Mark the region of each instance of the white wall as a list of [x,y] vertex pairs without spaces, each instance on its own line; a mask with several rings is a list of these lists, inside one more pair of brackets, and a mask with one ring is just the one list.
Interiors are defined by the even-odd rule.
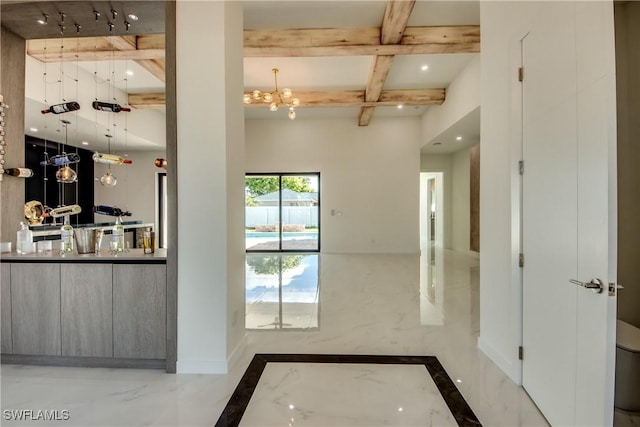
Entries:
[[[94,181],[94,201],[96,205],[113,205],[132,212],[132,216],[123,219],[128,220],[139,220],[145,223],[155,223],[156,215],[155,209],[156,205],[156,189],[157,173],[162,170],[154,166],[154,159],[165,156],[164,151],[127,151],[128,159],[132,160],[132,164],[115,166],[111,166],[112,173],[118,180],[116,187],[105,187],[100,184],[99,179],[107,170],[109,166],[96,163],[94,167],[94,177],[98,179]],[[97,215],[95,217],[96,222],[111,221],[108,217]],[[153,229],[158,230],[157,223]]]
[[[519,220],[519,178],[517,162],[521,159],[520,141],[521,125],[517,110],[512,108],[519,99],[520,87],[517,81],[517,68],[520,63],[520,40],[532,29],[543,31],[548,25],[561,26],[562,22],[558,17],[563,16],[572,21],[576,34],[576,57],[587,61],[571,69],[578,70],[577,76],[584,80],[562,89],[569,93],[590,78],[610,66],[605,61],[589,63],[588,52],[598,52],[593,58],[609,53],[605,46],[609,35],[597,32],[607,29],[606,2],[537,2],[481,2],[482,52],[481,74],[482,102],[481,125],[481,206],[480,309],[480,330],[479,347],[516,382],[521,383],[521,364],[518,358],[517,348],[522,342],[522,285],[517,261],[520,243]],[[589,106],[594,105],[589,96],[570,101],[579,108],[590,111]],[[579,122],[578,132],[588,132],[590,123],[586,120]],[[553,59],[538,58],[536,67],[542,68]],[[585,391],[600,392],[585,387]],[[592,25],[596,21],[600,26]]]
[[[246,120],[246,164],[248,172],[321,172],[321,251],[327,253],[419,253],[418,220],[419,216],[420,126],[419,118],[392,118],[375,117],[368,127],[359,127],[354,119],[294,120]],[[331,216],[332,209],[341,215]]]
[[436,137],[480,106],[480,70],[481,64],[480,55],[476,55],[452,82],[447,89],[445,102],[440,106],[432,107],[428,108],[422,118],[422,141],[421,146],[428,144]]
[[[47,98],[49,105],[63,102],[62,99],[77,101],[81,106],[80,110],[63,115],[71,124],[69,125],[68,144],[79,145],[82,140],[90,141],[94,145],[99,142],[106,146],[107,140],[104,135],[107,128],[113,137],[112,143],[120,145],[125,139],[149,150],[162,150],[165,145],[165,118],[164,111],[160,109],[133,109],[129,113],[111,114],[95,111],[90,104],[97,98],[103,101],[111,99],[122,105],[126,104],[127,96],[125,92],[115,88],[109,93],[110,86],[105,84],[96,84],[93,74],[81,68],[76,69],[76,63],[72,61],[63,63],[64,70],[68,78],[62,88],[56,83],[45,83],[43,76],[46,70],[48,77],[47,82],[57,81],[60,72],[59,65],[46,64],[27,55],[25,71],[25,91],[27,110],[25,116],[25,133],[35,137],[44,138],[63,143],[64,133],[55,132],[60,128],[60,117],[52,114],[43,115],[38,111],[47,107],[43,99]],[[77,70],[78,81],[77,85],[72,81],[70,76],[76,76]],[[29,127],[35,127],[39,129],[38,133],[30,132]],[[116,126],[111,126],[110,119]]]
[[451,213],[452,233],[451,240],[452,248],[457,251],[469,251],[470,245],[470,148],[452,154],[452,172]]
[[[243,38],[242,5],[238,2],[181,2],[176,3],[177,164],[178,200],[178,350],[177,369],[178,373],[226,373],[239,353],[244,335],[244,130],[243,107],[240,101],[243,91],[242,42]],[[202,55],[203,45],[207,48],[208,55]]]

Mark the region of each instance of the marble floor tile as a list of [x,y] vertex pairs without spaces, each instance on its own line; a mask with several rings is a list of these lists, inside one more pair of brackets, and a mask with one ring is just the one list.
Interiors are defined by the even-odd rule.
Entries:
[[368,426],[458,426],[456,421],[424,366],[409,365],[280,363],[268,363],[241,421],[240,426],[247,427],[288,426],[339,426],[343,427]]
[[[227,375],[170,375],[157,370],[39,367],[1,365],[1,410],[24,409],[69,409],[72,418],[57,425],[72,426],[210,426],[215,424],[255,353],[281,353],[436,356],[482,424],[486,426],[546,426],[546,422],[522,388],[516,385],[476,348],[479,329],[479,264],[477,256],[445,250],[430,250],[423,258],[413,255],[312,254],[292,262],[277,283],[258,272],[269,272],[272,267],[246,274],[263,283],[247,282],[247,346],[244,356]],[[2,426],[45,425],[41,423],[10,421],[2,418]],[[357,375],[357,371],[346,371],[346,379]],[[393,400],[395,391],[389,391],[388,399]],[[377,380],[378,372],[370,376]]]

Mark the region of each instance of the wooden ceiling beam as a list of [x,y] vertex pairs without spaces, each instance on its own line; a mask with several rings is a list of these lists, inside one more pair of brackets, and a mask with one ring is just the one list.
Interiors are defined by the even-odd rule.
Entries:
[[386,55],[432,54],[453,53],[478,53],[480,49],[480,26],[466,26],[412,27],[407,27],[399,43],[387,45],[381,44],[381,32],[379,28],[325,29],[271,30],[244,30],[244,57],[308,57],[331,56]]
[[128,36],[112,36],[114,37],[109,36],[105,37],[110,44],[112,45],[115,50],[121,51],[136,50],[137,46],[136,39],[136,35],[130,35]]
[[166,83],[166,74],[165,59],[141,59],[134,61],[139,65],[144,68],[161,81]]
[[[380,44],[383,45],[395,45],[400,43],[416,0],[405,1],[401,0],[390,0],[387,4],[382,22]],[[370,102],[378,100],[394,59],[393,55],[377,55],[371,71],[365,94],[365,100]],[[361,110],[359,117],[359,126],[367,126],[373,115],[373,107],[366,107]]]
[[[165,56],[164,41],[164,34],[160,36],[140,36],[86,37],[63,39],[47,39],[27,40],[27,54],[43,62],[77,61],[101,61],[114,59],[119,60],[127,59],[138,60],[146,59],[153,60],[164,60]],[[161,36],[162,44],[156,41]],[[144,48],[139,48],[141,43]]]
[[166,93],[130,93],[128,96],[128,105],[132,107],[137,109],[152,108],[164,108],[166,105]]
[[415,0],[401,0],[399,1],[389,1],[387,4],[384,15],[381,28],[381,36],[380,43],[383,45],[396,44],[400,43],[409,19],[415,4]]
[[[400,104],[407,106],[416,106],[439,105],[443,103],[445,99],[445,89],[412,89],[408,90],[389,90],[381,92],[378,100],[374,101],[367,101],[365,98],[365,91],[359,90],[333,91],[295,91],[294,96],[301,100],[298,108],[305,107],[365,107],[388,106],[396,106]],[[268,108],[270,104],[264,103],[254,103],[250,104],[245,104],[245,108]]]
[[370,73],[369,78],[365,92],[366,101],[377,101],[379,97],[393,62],[394,56],[388,55],[380,55],[375,57],[374,63]]
[[360,110],[358,121],[358,125],[361,126],[368,126],[372,118],[373,114],[375,110],[375,107],[362,107]]
[[108,61],[112,59],[117,60],[124,60],[128,59],[132,60],[147,59],[165,59],[165,49],[149,49],[150,50],[105,51],[83,51],[77,52],[74,50],[64,51],[61,55],[59,52],[55,53],[39,53],[27,51],[27,54],[43,62],[78,61]]

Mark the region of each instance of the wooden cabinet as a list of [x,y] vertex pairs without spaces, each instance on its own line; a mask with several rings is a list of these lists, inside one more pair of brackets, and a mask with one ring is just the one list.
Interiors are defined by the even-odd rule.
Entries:
[[60,264],[32,263],[12,263],[10,270],[11,296],[11,319],[13,350],[13,354],[38,355],[50,355],[57,356],[61,355],[60,301]]
[[61,264],[61,312],[62,356],[113,357],[112,308],[112,264],[86,264]]
[[10,276],[10,272],[11,264],[5,263],[0,264],[0,280],[1,288],[0,301],[1,305],[0,309],[1,317],[1,328],[0,332],[1,340],[1,353],[6,354],[10,354],[14,351],[12,350],[11,317],[11,299]]
[[164,359],[166,354],[166,265],[122,264],[113,264],[113,332],[114,356],[120,358]]
[[47,363],[47,356],[56,356],[55,363],[72,366],[162,367],[166,354],[166,324],[167,320],[166,285],[166,263],[125,263],[73,261],[64,258],[60,261],[30,262],[21,258],[14,262],[0,261],[1,296],[1,332],[3,363]]

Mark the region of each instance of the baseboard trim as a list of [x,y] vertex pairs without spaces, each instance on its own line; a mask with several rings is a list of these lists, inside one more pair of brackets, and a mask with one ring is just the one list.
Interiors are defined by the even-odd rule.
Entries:
[[142,359],[94,357],[56,356],[26,355],[1,354],[1,364],[34,365],[72,367],[111,368],[155,369],[166,369],[166,359]]
[[522,384],[521,364],[520,360],[513,363],[506,358],[491,345],[484,340],[483,340],[481,335],[478,339],[478,348],[510,378],[514,382],[518,385]]

